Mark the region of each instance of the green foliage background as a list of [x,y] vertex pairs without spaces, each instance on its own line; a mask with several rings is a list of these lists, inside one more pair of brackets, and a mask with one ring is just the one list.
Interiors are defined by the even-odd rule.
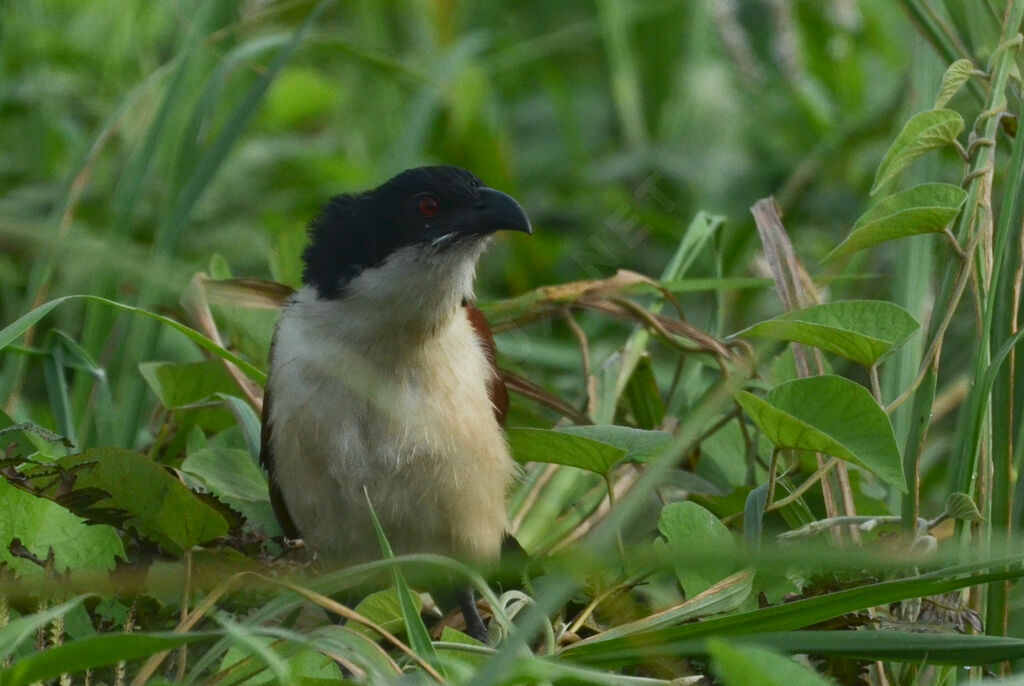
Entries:
[[[387,683],[398,668],[460,683],[665,683],[681,675],[714,673],[725,684],[745,684],[767,664],[779,683],[956,683],[956,665],[986,664],[1005,675],[1024,654],[1013,579],[1022,574],[1013,535],[1022,511],[1019,373],[1013,363],[1019,305],[1021,148],[1015,135],[1021,95],[1020,0],[616,0],[497,3],[422,0],[397,2],[31,0],[0,5],[0,445],[12,444],[0,462],[0,683],[23,683],[96,669],[100,680],[281,681],[359,679]],[[230,277],[261,278],[298,287],[306,223],[332,194],[375,186],[403,168],[432,163],[460,164],[521,201],[536,228],[530,240],[498,240],[480,264],[478,295],[497,330],[501,366],[532,382],[513,397],[510,442],[527,475],[510,502],[518,538],[534,561],[516,569],[522,593],[443,559],[386,560],[371,570],[392,569],[395,588],[364,599],[347,627],[296,625],[297,598],[349,617],[330,597],[361,580],[361,571],[298,579],[270,563],[282,553],[263,478],[252,459],[259,428],[255,406],[275,315]],[[496,648],[481,646],[449,627],[431,642],[400,570],[410,563],[466,575],[495,610]],[[750,207],[773,195],[797,254],[829,307],[787,314],[783,301]],[[785,545],[833,529],[832,470],[850,470],[849,502],[863,531],[817,547]],[[824,350],[820,376],[803,380],[782,341]],[[368,618],[396,635],[386,654],[351,626]],[[613,278],[622,269],[659,279],[655,286],[623,273],[594,292],[579,281]],[[865,225],[875,232],[856,247],[843,238]],[[810,653],[816,673],[778,654]],[[204,326],[207,298],[219,343]],[[823,469],[813,451],[839,457]]]

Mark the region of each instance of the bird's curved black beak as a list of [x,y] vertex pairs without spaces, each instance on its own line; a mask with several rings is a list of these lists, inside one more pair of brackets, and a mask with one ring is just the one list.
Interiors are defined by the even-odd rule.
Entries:
[[472,234],[487,234],[504,230],[517,231],[532,235],[532,228],[529,220],[524,210],[517,201],[510,196],[500,191],[485,187],[480,190],[480,196],[468,214],[464,232]]

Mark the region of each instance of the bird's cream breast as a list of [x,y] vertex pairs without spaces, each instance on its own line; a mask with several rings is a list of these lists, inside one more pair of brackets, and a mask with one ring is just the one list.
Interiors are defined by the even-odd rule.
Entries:
[[274,400],[270,415],[276,477],[290,512],[303,537],[326,557],[352,563],[380,555],[367,514],[366,492],[398,552],[425,551],[451,553],[481,560],[497,556],[506,526],[505,495],[515,469],[489,400],[485,383],[490,371],[474,331],[460,310],[430,337],[414,344],[395,336],[393,351],[383,342],[371,348],[349,339],[344,333],[345,305],[300,296],[286,311],[277,330],[270,386]]

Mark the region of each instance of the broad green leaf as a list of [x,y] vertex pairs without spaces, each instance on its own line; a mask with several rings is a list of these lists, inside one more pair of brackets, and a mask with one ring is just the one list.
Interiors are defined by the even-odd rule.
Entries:
[[602,474],[606,474],[611,467],[626,455],[626,450],[587,437],[574,435],[561,431],[531,428],[512,428],[507,431],[509,444],[514,458],[519,462],[540,462],[566,465]]
[[87,569],[110,570],[115,567],[117,557],[125,558],[125,551],[116,530],[108,525],[91,525],[57,503],[45,498],[35,496],[12,485],[0,476],[0,563],[6,563],[19,574],[42,574],[43,570],[31,561],[14,557],[8,548],[15,537],[36,557],[45,560],[52,547],[56,571]]
[[948,497],[945,509],[947,515],[952,518],[972,522],[982,522],[986,520],[971,497],[965,493],[955,492]]
[[[405,622],[402,611],[401,601],[395,588],[390,588],[372,593],[359,602],[354,610],[393,634],[400,635],[404,633],[405,627]],[[375,640],[379,637],[377,633],[364,626],[353,623],[351,627],[354,631],[361,633]],[[410,597],[418,613],[422,608],[422,600],[416,593]]]
[[939,90],[934,101],[933,108],[938,109],[944,108],[949,101],[960,89],[969,78],[974,67],[971,61],[967,59],[958,59],[951,64],[944,73]]
[[814,306],[781,315],[750,327],[740,332],[735,336],[762,337],[796,342],[814,346],[843,356],[867,366],[872,366],[915,333],[920,325],[908,312],[896,305],[885,301],[864,300],[860,301],[843,301]]
[[616,425],[582,425],[557,429],[558,432],[582,437],[601,442],[626,452],[622,460],[645,462],[658,457],[670,443],[672,437],[669,432],[658,430],[648,430]]
[[[731,532],[714,514],[694,502],[684,501],[669,504],[663,508],[658,521],[658,529],[668,542],[667,548],[678,580],[687,598],[694,598],[737,570],[733,561],[737,552],[736,543]],[[718,558],[725,561],[716,564],[710,563],[697,571],[688,563],[689,553],[695,549],[705,551],[711,560]],[[683,561],[677,564],[677,558]]]
[[958,186],[939,183],[929,183],[912,187],[884,199],[857,220],[846,239],[823,258],[825,262],[889,240],[918,234],[942,232],[956,217],[967,196],[966,192]]
[[953,110],[943,109],[935,109],[918,113],[909,119],[888,150],[876,173],[875,180],[871,190],[872,195],[915,159],[929,151],[948,145],[963,131],[964,123],[962,116]]
[[55,679],[63,674],[70,674],[123,661],[136,660],[187,644],[209,640],[220,635],[216,633],[191,631],[187,633],[115,633],[101,634],[56,646],[29,655],[19,660],[6,669],[0,670],[0,684],[7,686],[21,686]]
[[197,477],[216,495],[241,500],[256,502],[269,502],[269,494],[266,476],[252,461],[247,450],[212,447],[208,447],[189,454],[181,466],[182,471]]
[[76,488],[97,488],[109,494],[109,498],[98,501],[98,505],[123,510],[130,515],[127,525],[172,552],[178,554],[199,544],[228,533],[228,524],[217,511],[200,500],[161,465],[136,452],[117,448],[97,448],[80,455],[63,458],[59,462],[67,468],[84,464],[88,466],[77,471]]
[[279,532],[279,526],[269,502],[269,492],[265,474],[253,461],[247,450],[212,447],[206,447],[196,450],[189,450],[189,454],[180,467],[183,472],[195,478],[210,492],[243,515],[249,524],[263,528],[268,534],[275,535]]
[[163,406],[168,409],[176,409],[192,406],[215,397],[218,393],[227,393],[237,391],[237,387],[230,375],[221,363],[214,359],[195,363],[147,362],[139,364],[140,372]]
[[738,645],[715,639],[707,641],[707,650],[713,660],[712,669],[725,686],[748,686],[755,683],[761,686],[825,686],[835,683],[819,675],[809,667],[799,664],[790,658],[759,647],[748,645]]
[[767,393],[764,399],[742,391],[735,393],[736,400],[776,447],[825,453],[851,462],[872,472],[885,482],[905,492],[906,486],[900,455],[889,418],[863,386],[839,376],[823,375],[783,383]]

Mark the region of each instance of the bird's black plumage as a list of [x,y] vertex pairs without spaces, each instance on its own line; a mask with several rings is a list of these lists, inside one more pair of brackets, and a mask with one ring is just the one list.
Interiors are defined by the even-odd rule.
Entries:
[[[344,292],[345,285],[365,269],[378,266],[399,248],[420,243],[428,243],[444,233],[455,217],[479,202],[485,185],[472,173],[454,166],[430,166],[411,169],[399,174],[377,188],[362,193],[336,195],[324,207],[321,213],[310,225],[310,243],[302,256],[305,264],[303,279],[307,285],[314,286],[321,298],[336,298]],[[427,194],[434,195],[442,209],[436,218],[425,218],[417,210],[416,199]]]

